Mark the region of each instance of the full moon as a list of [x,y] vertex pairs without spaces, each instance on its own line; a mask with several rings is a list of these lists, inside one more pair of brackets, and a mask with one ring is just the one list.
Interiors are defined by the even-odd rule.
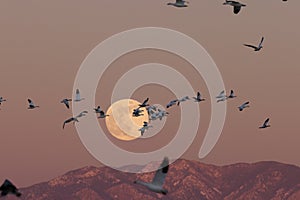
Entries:
[[142,115],[138,117],[134,117],[132,116],[133,110],[139,107],[140,102],[137,101],[132,99],[124,99],[118,101],[114,103],[108,108],[107,113],[109,116],[105,118],[106,125],[109,132],[116,138],[122,140],[128,141],[136,139],[140,137],[141,135],[139,130],[143,125],[144,121],[148,122],[149,120],[148,114],[146,109],[145,108],[141,108],[142,111],[143,109]]

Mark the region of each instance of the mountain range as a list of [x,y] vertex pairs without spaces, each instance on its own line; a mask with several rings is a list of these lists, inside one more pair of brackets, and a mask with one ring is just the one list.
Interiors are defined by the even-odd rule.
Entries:
[[[166,195],[156,194],[139,185],[133,184],[133,180],[140,179],[146,181],[151,181],[155,172],[147,173],[140,173],[136,174],[123,172],[105,166],[101,167],[96,167],[90,166],[71,171],[63,175],[46,182],[41,183],[25,188],[21,188],[22,195],[21,199],[28,200],[108,200],[112,199],[123,200],[153,200],[157,199],[174,200],[178,199],[183,200],[300,200],[300,168],[296,166],[270,161],[257,162],[252,164],[240,163],[223,166],[217,166],[189,160],[179,159],[170,165],[164,187],[170,192]],[[142,172],[160,163],[151,163],[145,166],[135,166],[135,165],[123,167],[122,170],[128,171],[132,168],[138,169]],[[9,195],[6,199],[12,200],[17,198]]]

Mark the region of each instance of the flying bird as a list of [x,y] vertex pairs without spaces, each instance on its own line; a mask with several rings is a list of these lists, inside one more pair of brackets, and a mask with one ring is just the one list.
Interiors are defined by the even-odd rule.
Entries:
[[238,107],[239,111],[243,111],[245,108],[250,107],[249,105],[249,101],[242,104],[242,105]]
[[192,98],[196,101],[194,102],[197,102],[205,101],[205,99],[201,97],[201,96],[200,92],[197,92],[197,96]]
[[268,117],[264,122],[262,126],[258,127],[261,129],[267,128],[270,127],[269,122],[270,119]]
[[140,110],[140,107],[138,107],[138,108],[133,110],[132,116],[135,117],[143,116],[142,112],[145,110]]
[[161,121],[162,119],[162,118],[167,116],[169,113],[163,110],[158,109],[158,113],[156,113],[156,117],[160,119]]
[[84,98],[81,98],[79,89],[76,89],[75,97],[74,101],[77,102],[84,100]]
[[71,100],[73,99],[64,99],[60,102],[66,105],[65,106],[69,109],[70,107],[69,102],[73,101]]
[[159,193],[166,195],[168,192],[167,190],[163,188],[164,182],[169,169],[169,159],[166,157],[165,157],[161,164],[159,168],[156,172],[154,177],[151,183],[138,180],[134,181],[134,183],[142,185],[148,189],[149,190],[154,192]]
[[264,37],[262,37],[260,42],[258,46],[250,45],[248,44],[244,44],[244,46],[249,47],[254,49],[254,51],[259,51],[263,48],[262,44],[264,40]]
[[238,14],[240,12],[241,8],[246,6],[246,5],[236,1],[227,0],[222,4],[224,5],[228,5],[233,6],[233,10],[234,14]]
[[144,132],[150,128],[151,127],[153,126],[149,126],[148,123],[149,122],[144,121],[143,124],[144,122],[143,127],[142,127],[138,130],[141,132],[141,136],[143,136]]
[[154,112],[150,112],[152,113],[147,116],[149,116],[149,120],[152,121],[156,120],[157,118],[158,120],[158,114]]
[[2,197],[7,195],[10,194],[16,195],[18,197],[22,196],[21,195],[21,194],[17,188],[12,182],[7,179],[6,179],[2,185],[0,186],[1,196]]
[[87,116],[85,115],[89,112],[87,111],[82,111],[82,112],[77,115],[78,116],[72,117],[64,121],[63,126],[63,130],[65,126],[65,124],[72,122],[73,122],[74,125],[76,123],[74,122],[79,122],[78,118],[85,116]]
[[77,122],[78,122],[80,121],[76,118],[78,117],[72,117],[64,121],[63,126],[63,130],[65,126],[65,124],[72,122],[73,122],[74,125],[76,121]]
[[231,99],[236,97],[233,90],[231,90],[230,94],[227,98]]
[[29,106],[28,109],[32,109],[40,107],[36,105],[35,105],[31,99],[28,99]]
[[187,96],[186,96],[182,98],[177,100],[177,105],[179,106],[181,102],[183,102],[191,99]]
[[149,105],[151,106],[146,107],[146,109],[149,115],[150,114],[152,114],[150,113],[157,110],[157,106],[153,105]]
[[147,104],[149,100],[149,98],[145,99],[147,100],[143,100],[145,101],[141,104],[139,104],[139,107],[146,107],[150,105],[148,104]]
[[2,97],[0,97],[0,106],[2,102],[3,102],[7,100]]
[[188,1],[180,0],[176,0],[176,2],[175,3],[171,3],[171,2],[166,5],[171,5],[177,7],[188,7],[187,3],[188,5],[189,2]]
[[223,92],[222,90],[218,96],[216,96],[217,100],[217,103],[223,101],[225,101],[227,99],[224,89]]
[[223,91],[225,90],[221,91],[219,95],[215,97],[217,98],[221,98],[226,97],[225,91]]
[[104,118],[110,115],[105,114],[105,113],[102,109],[99,113],[98,119],[99,118]]
[[178,100],[173,100],[169,102],[166,106],[166,108],[168,108],[176,104]]

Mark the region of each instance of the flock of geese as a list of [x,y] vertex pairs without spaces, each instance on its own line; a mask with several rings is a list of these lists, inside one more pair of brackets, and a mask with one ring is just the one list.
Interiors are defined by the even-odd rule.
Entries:
[[[156,172],[152,182],[146,182],[138,180],[134,181],[134,183],[142,185],[151,191],[162,194],[166,195],[168,192],[163,186],[167,173],[169,169],[169,160],[166,156],[162,162],[159,168]],[[133,110],[132,117],[138,117],[143,115],[142,111],[145,111],[140,108],[146,108],[149,117],[149,121],[152,121],[158,119],[162,120],[162,118],[167,116],[169,113],[163,110],[157,108],[156,106],[148,104],[149,98],[148,98],[141,104],[139,104],[139,107]],[[21,194],[17,188],[10,180],[6,179],[0,187],[1,192],[0,196],[5,196],[8,194],[12,194],[20,198]],[[233,7],[233,13],[238,14],[242,7],[246,7],[246,5],[237,1],[224,0],[226,1],[222,5],[228,5]],[[216,95],[217,102],[221,102],[232,99],[237,97],[232,89],[227,97],[223,89],[217,97]],[[70,118],[64,121],[63,126],[63,130],[66,124],[72,122],[79,122],[79,118],[86,116],[89,111],[83,111],[77,115]],[[167,109],[175,105],[179,106],[183,102],[191,100],[188,96],[186,96],[179,99],[171,100],[166,106]],[[178,7],[188,7],[189,2],[182,0],[176,0],[176,3],[168,3],[167,5]],[[244,46],[251,48],[255,51],[260,51],[263,47],[264,36],[262,37],[260,43],[256,46],[249,44],[244,44]],[[99,115],[98,118],[104,118],[109,116],[102,110],[100,106],[97,106],[94,110],[95,113]],[[151,127],[148,122],[145,121],[140,129],[141,135],[143,135],[146,130]],[[80,96],[80,90],[77,88],[74,100],[75,102],[79,102],[85,99]],[[32,99],[28,99],[28,109],[35,109],[40,107],[34,103]],[[191,98],[193,98],[195,102],[201,102],[206,100],[201,96],[200,92],[197,92],[196,96]],[[64,104],[68,110],[70,107],[70,103],[73,99],[65,98],[60,103]],[[250,102],[248,100],[238,107],[238,110],[241,111],[249,107]],[[267,118],[264,122],[259,128],[264,129],[270,127],[269,120],[271,119]],[[0,105],[7,100],[0,96]],[[288,0],[281,0],[285,2]]]

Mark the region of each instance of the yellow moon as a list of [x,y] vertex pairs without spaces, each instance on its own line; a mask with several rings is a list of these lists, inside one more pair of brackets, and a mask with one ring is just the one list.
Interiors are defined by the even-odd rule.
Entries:
[[140,102],[137,101],[132,99],[124,99],[118,101],[114,103],[108,108],[107,113],[109,116],[105,118],[106,125],[109,132],[116,138],[122,140],[128,141],[133,140],[138,138],[142,135],[141,134],[139,130],[143,125],[144,121],[148,122],[149,120],[148,114],[146,109],[145,108],[141,108],[142,112],[143,115],[138,117],[133,117],[132,114],[133,110],[139,107]]

